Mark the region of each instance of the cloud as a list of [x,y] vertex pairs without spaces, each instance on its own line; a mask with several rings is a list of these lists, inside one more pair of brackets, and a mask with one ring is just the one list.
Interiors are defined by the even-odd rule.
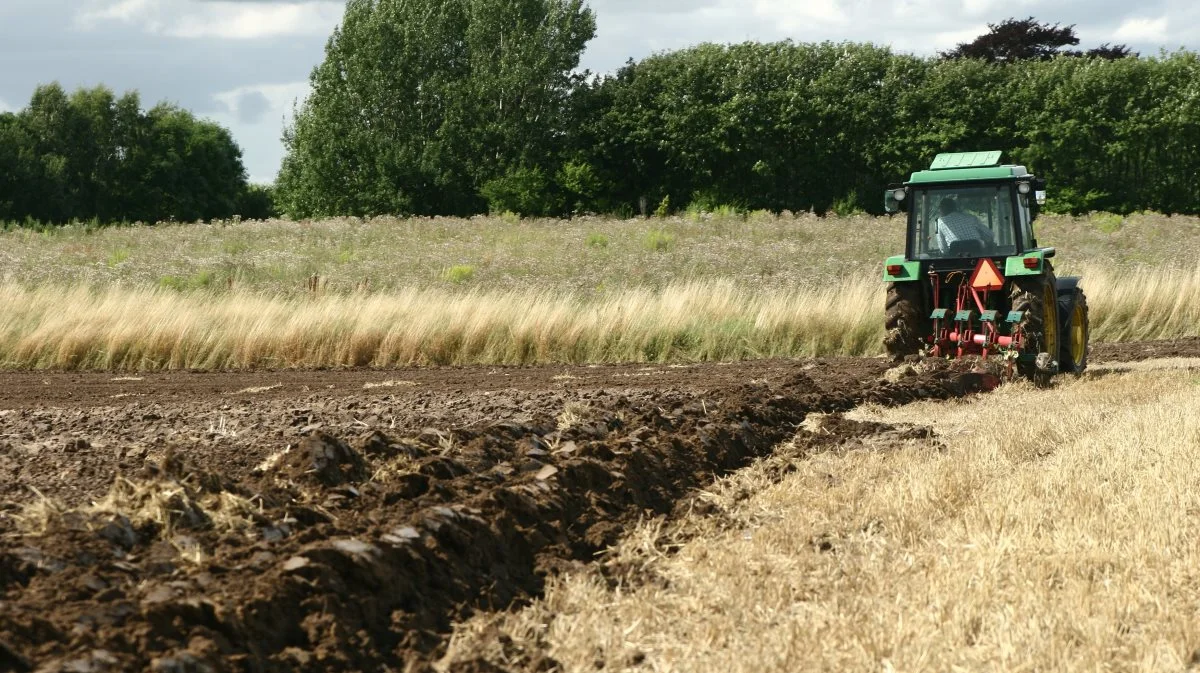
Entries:
[[1114,38],[1119,41],[1136,42],[1154,42],[1165,43],[1168,39],[1168,17],[1164,16],[1157,19],[1137,18],[1126,19],[1114,33]]
[[243,123],[252,124],[263,121],[268,112],[278,112],[280,118],[291,113],[293,104],[306,98],[310,89],[307,81],[276,84],[263,84],[244,86],[218,93],[213,96],[226,113],[233,115]]
[[208,116],[218,123],[229,128],[244,151],[246,167],[252,181],[258,183],[272,183],[278,170],[283,151],[280,139],[284,124],[290,121],[294,103],[301,101],[309,94],[310,87],[307,81],[246,85],[220,92],[212,96],[216,107]]
[[237,111],[238,119],[244,123],[256,123],[262,120],[263,116],[271,109],[272,105],[268,98],[261,91],[254,91],[242,95],[237,101]]
[[[630,58],[639,59],[653,52],[684,47],[707,41],[721,43],[791,39],[799,42],[832,41],[869,42],[899,51],[929,57],[986,33],[989,24],[1030,15],[1043,22],[1074,26],[1084,49],[1104,43],[1123,42],[1145,53],[1155,53],[1160,46],[1200,41],[1200,11],[1188,0],[1141,0],[1135,8],[1124,0],[841,0],[700,0],[694,3],[683,0],[591,0],[598,20],[598,33],[584,55],[582,66],[596,72],[612,72]],[[1138,20],[1137,16],[1164,17]]]
[[0,113],[11,112],[17,112],[16,108],[11,106],[4,100],[0,98]]
[[89,0],[87,7],[75,16],[74,26],[85,31],[94,31],[114,22],[136,27],[146,33],[186,39],[211,38],[231,40],[249,40],[289,36],[327,36],[343,15],[344,3],[330,0],[310,0],[299,2],[274,2],[223,0],[207,0],[203,2],[188,0]]

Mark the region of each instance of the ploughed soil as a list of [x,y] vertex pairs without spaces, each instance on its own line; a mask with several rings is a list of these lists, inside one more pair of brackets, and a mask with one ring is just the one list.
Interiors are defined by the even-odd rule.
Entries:
[[509,608],[540,594],[546,576],[594,560],[639,518],[672,514],[693,490],[768,453],[793,435],[809,413],[844,411],[866,402],[889,405],[962,396],[990,388],[991,378],[932,361],[898,375],[883,359],[831,359],[704,365],[432,369],[426,370],[144,374],[0,372],[0,671],[160,671],[423,670],[440,655],[451,624],[474,611]]
[[1160,341],[1105,343],[1091,344],[1090,361],[1097,363],[1124,362],[1134,362],[1154,359],[1177,358],[1193,358],[1200,357],[1200,336]]

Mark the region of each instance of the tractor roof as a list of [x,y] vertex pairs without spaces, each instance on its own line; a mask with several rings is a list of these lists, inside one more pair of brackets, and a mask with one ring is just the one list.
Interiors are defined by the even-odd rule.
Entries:
[[920,184],[988,180],[1011,179],[1030,175],[1025,167],[1017,165],[1001,165],[1001,151],[987,151],[983,152],[945,153],[937,155],[929,169],[913,173],[909,184]]

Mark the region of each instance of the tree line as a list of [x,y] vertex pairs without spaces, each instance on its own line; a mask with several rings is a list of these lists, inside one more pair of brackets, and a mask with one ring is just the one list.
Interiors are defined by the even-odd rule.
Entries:
[[265,189],[248,185],[240,149],[226,129],[165,102],[144,111],[136,91],[117,96],[105,86],[78,90],[68,95],[59,84],[38,86],[27,107],[16,113],[0,113],[0,221],[35,221],[41,223],[61,223],[78,220],[155,222],[165,220],[190,221],[232,217],[265,217],[271,214],[270,196]]
[[669,198],[670,203],[736,204],[748,208],[828,211],[859,208],[878,212],[884,187],[925,166],[938,152],[998,149],[1050,181],[1053,209],[1070,212],[1154,210],[1177,213],[1200,213],[1200,61],[1194,53],[1182,52],[1159,58],[1055,58],[998,65],[975,59],[922,59],[863,44],[747,44],[730,46],[707,45],[642,60],[592,84],[578,95],[584,104],[566,160],[594,168],[603,187],[589,209]]
[[281,209],[294,215],[459,214],[509,210],[528,215],[561,215],[573,212],[630,212],[695,205],[781,210],[881,210],[881,190],[944,151],[1000,149],[1050,180],[1057,210],[1200,212],[1200,63],[1191,51],[1141,59],[1121,45],[1076,52],[1073,28],[1014,19],[990,26],[989,34],[936,57],[922,58],[867,44],[707,44],[632,61],[613,75],[592,77],[576,73],[583,47],[595,31],[594,15],[578,0],[349,0],[343,23],[328,42],[325,59],[312,75],[313,91],[285,136],[288,152],[277,185]]
[[630,61],[615,73],[598,76],[578,71],[581,54],[595,32],[595,16],[582,0],[348,0],[343,21],[327,42],[324,59],[311,73],[312,91],[283,133],[287,154],[273,190],[248,185],[239,149],[227,130],[168,103],[144,111],[134,91],[118,98],[104,86],[68,94],[56,84],[39,87],[24,111],[0,115],[0,220],[160,221],[268,216],[276,210],[297,218],[347,215],[467,215],[490,211],[559,216],[583,212],[630,214],[694,207],[879,213],[883,187],[926,165],[937,152],[1000,149],[1051,182],[1051,210],[1200,213],[1200,59],[1189,50],[1143,58],[1119,44],[1078,52],[1073,28],[1014,19],[989,26],[989,33],[934,57],[916,57],[869,44],[784,42],[702,45]]

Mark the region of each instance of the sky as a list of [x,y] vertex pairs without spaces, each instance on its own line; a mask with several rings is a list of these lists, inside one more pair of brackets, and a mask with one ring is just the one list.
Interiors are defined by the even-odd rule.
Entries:
[[[309,72],[322,60],[325,41],[343,16],[344,0],[0,0],[0,112],[24,108],[36,85],[56,81],[69,90],[103,84],[119,92],[138,89],[145,107],[166,100],[229,127],[242,149],[251,181],[273,182],[284,152],[280,136],[297,100],[306,96]],[[811,0],[589,0],[597,16],[597,36],[588,46],[580,66],[595,72],[613,72],[629,59],[704,42],[771,41],[775,40],[871,42],[918,55],[931,55],[986,32],[988,23],[1030,16],[1047,23],[1074,24],[1083,49],[1106,43],[1123,43],[1145,55],[1157,55],[1161,49],[1200,48],[1200,4],[1189,0],[959,0]]]

